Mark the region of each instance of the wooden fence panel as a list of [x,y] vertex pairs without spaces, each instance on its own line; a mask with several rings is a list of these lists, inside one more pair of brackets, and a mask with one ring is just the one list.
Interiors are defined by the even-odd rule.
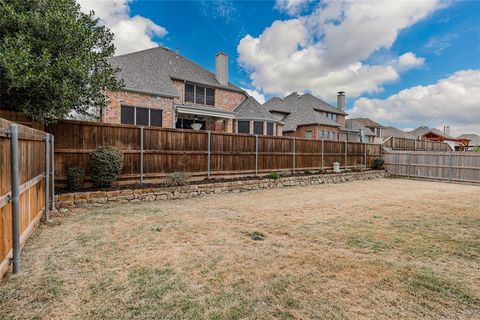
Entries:
[[[18,125],[18,131],[19,139],[18,143],[19,173],[20,194],[19,199],[19,218],[21,245],[23,245],[41,218],[45,205],[45,160],[44,156],[45,144],[44,138],[45,133],[38,130]],[[11,192],[11,155],[10,138],[8,132],[11,122],[0,118],[0,230],[0,278],[5,273],[8,268],[8,262],[12,254],[12,204],[7,200]]]
[[413,139],[391,137],[384,141],[383,146],[389,148],[393,150],[414,151],[453,151],[451,147],[447,143],[427,140]]
[[[374,158],[380,156],[381,146],[349,142],[347,148],[347,157],[345,157],[345,142],[296,139],[289,137],[281,137],[214,132],[210,132],[210,145],[208,132],[204,131],[183,130],[148,127],[143,129],[143,176],[145,182],[155,182],[174,171],[186,171],[198,176],[207,176],[210,162],[210,175],[249,174],[282,171],[304,170],[326,168],[331,170],[334,162],[339,162],[344,168],[346,158],[348,167],[353,167],[365,164],[365,148],[367,148],[367,165],[370,166]],[[91,185],[88,175],[88,154],[98,147],[110,145],[116,147],[124,153],[125,158],[123,171],[119,179],[119,184],[140,182],[141,170],[141,126],[119,125],[77,121],[62,120],[48,127],[49,132],[55,134],[56,148],[56,181],[59,186],[66,186],[68,168],[79,165],[86,169],[87,178],[85,186]],[[83,134],[88,141],[82,141]]]
[[480,155],[472,153],[460,152],[430,152],[386,151],[384,155],[386,170],[393,175],[457,182],[480,183]]

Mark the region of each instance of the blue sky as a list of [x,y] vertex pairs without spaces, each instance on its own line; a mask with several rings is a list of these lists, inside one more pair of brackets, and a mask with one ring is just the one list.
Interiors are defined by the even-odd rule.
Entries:
[[230,81],[250,91],[255,97],[268,99],[273,96],[282,96],[292,91],[310,92],[334,104],[336,90],[347,91],[347,108],[353,116],[366,116],[386,124],[404,128],[411,128],[424,124],[434,127],[451,126],[455,134],[480,131],[480,1],[389,1],[338,2],[299,0],[256,1],[140,1],[112,0],[103,1],[79,0],[83,8],[92,9],[118,37],[116,43],[120,54],[158,45],[180,50],[181,54],[211,70],[214,70],[214,55],[221,50],[228,53],[230,58],[229,73]]

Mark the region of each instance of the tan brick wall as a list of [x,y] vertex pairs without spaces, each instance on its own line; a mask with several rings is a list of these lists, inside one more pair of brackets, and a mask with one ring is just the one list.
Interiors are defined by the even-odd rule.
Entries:
[[339,132],[338,128],[334,127],[315,125],[307,125],[303,126],[299,126],[295,132],[289,132],[282,134],[285,136],[296,136],[294,137],[305,139],[307,136],[307,131],[311,130],[313,135],[312,136],[313,139],[319,139],[319,133],[321,130],[326,131],[330,131],[335,132],[335,140],[338,140],[338,132]]
[[215,107],[223,109],[230,111],[233,111],[242,101],[246,99],[246,98],[245,94],[241,93],[228,91],[220,89],[215,89]]
[[345,116],[343,115],[337,115],[337,122],[340,126],[344,128],[345,126]]
[[129,92],[125,91],[115,92],[107,91],[108,105],[104,112],[102,120],[103,122],[120,124],[121,117],[120,119],[121,105],[125,105],[163,110],[162,126],[164,127],[171,128],[175,126],[174,119],[175,119],[175,115],[172,98],[161,97],[144,94]]

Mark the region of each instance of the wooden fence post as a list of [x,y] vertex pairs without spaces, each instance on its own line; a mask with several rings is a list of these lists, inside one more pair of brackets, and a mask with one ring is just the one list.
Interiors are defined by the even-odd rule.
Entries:
[[449,154],[449,172],[448,170],[449,177],[449,181],[451,184],[452,180],[452,154]]
[[365,140],[364,145],[364,166],[366,170],[367,167],[367,144]]
[[144,176],[144,128],[142,125],[140,128],[140,183],[143,184]]
[[408,161],[407,159],[408,163],[407,161],[408,165],[407,169],[408,171],[408,179],[410,179],[410,171],[411,159],[411,155],[409,152],[408,157]]
[[323,135],[322,133],[321,148],[321,169],[324,170],[324,142]]
[[293,169],[292,171],[294,175],[296,172],[295,154],[296,151],[295,150],[296,139],[297,138],[293,137],[293,153],[292,151],[293,157]]
[[211,131],[207,131],[207,179],[210,179],[211,171]]
[[258,175],[258,167],[259,149],[259,136],[257,135],[255,135],[255,150],[256,148],[255,157],[255,175]]
[[348,159],[348,134],[347,136],[347,140],[345,142],[345,170],[347,169]]

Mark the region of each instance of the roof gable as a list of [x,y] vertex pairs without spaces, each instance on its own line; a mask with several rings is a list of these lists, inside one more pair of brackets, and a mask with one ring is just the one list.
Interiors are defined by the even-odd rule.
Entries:
[[216,79],[215,74],[206,69],[183,56],[165,47],[158,47],[149,49],[119,56],[109,59],[109,63],[114,67],[121,68],[118,77],[124,80],[126,88],[156,94],[170,96],[177,96],[178,94],[173,83],[172,79],[182,80],[222,89],[240,92],[244,92],[242,89],[230,83],[226,86],[222,86]]
[[255,119],[273,121],[277,121],[268,110],[259,103],[256,99],[250,96],[240,103],[234,110],[237,114],[237,119]]

